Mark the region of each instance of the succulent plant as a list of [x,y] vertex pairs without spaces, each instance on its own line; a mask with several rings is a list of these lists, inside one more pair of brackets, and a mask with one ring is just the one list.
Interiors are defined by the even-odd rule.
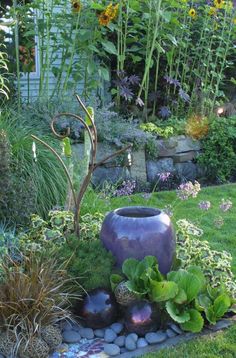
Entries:
[[42,327],[41,335],[42,339],[46,342],[49,347],[50,351],[52,351],[56,349],[62,342],[62,339],[61,330],[57,327],[53,325],[47,325],[49,326]]

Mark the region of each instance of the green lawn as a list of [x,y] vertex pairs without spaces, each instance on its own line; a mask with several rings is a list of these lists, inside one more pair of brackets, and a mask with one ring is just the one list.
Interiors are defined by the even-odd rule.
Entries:
[[[229,184],[224,186],[210,187],[202,189],[197,198],[191,199],[187,201],[176,201],[176,208],[173,220],[184,218],[188,219],[200,225],[204,232],[202,239],[210,242],[212,248],[218,250],[227,250],[232,254],[233,258],[232,269],[236,275],[236,184]],[[179,345],[177,348],[166,349],[158,353],[148,354],[144,358],[153,358],[151,357],[164,358],[186,358],[209,358],[222,357],[227,358],[232,357],[236,358],[236,325],[226,331],[218,334],[213,337],[206,337],[197,339],[187,343]],[[93,212],[97,211],[106,212],[118,207],[125,206],[138,205],[153,206],[158,208],[162,208],[166,205],[173,203],[176,198],[176,194],[174,190],[173,192],[161,192],[153,194],[150,200],[143,198],[142,194],[137,194],[131,197],[124,197],[102,200],[97,197],[91,192],[89,192],[83,206],[83,212]],[[233,207],[228,213],[222,213],[219,208],[219,204],[222,198],[229,199],[233,202]],[[208,212],[203,212],[198,207],[198,203],[202,200],[209,200],[212,205]],[[214,226],[214,219],[220,215],[224,218],[224,225],[219,229]]]

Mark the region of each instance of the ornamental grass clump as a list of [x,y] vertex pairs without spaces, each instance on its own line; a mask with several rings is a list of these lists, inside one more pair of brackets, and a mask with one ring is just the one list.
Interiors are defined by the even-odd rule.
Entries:
[[[71,280],[67,275],[65,262],[60,267],[55,259],[31,253],[28,257],[24,256],[20,264],[15,262],[7,255],[0,264],[2,275],[2,279],[0,285],[0,328],[6,335],[14,337],[11,350],[15,353],[19,349],[25,351],[28,345],[30,348],[33,353],[32,341],[40,339],[44,328],[51,325],[56,325],[59,321],[70,317],[69,307],[71,306],[70,299],[78,298],[79,286],[76,280]],[[41,345],[48,346],[44,340]],[[34,353],[34,357],[39,357],[38,353]],[[4,349],[0,343],[1,352]],[[28,356],[26,351],[24,357]]]

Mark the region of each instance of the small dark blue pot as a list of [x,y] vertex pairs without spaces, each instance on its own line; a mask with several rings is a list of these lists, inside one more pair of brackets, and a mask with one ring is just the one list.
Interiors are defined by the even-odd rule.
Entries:
[[159,209],[146,207],[135,206],[133,207],[126,207],[117,209],[107,214],[102,225],[100,234],[100,238],[106,249],[112,252],[117,261],[117,265],[121,266],[124,261],[128,258],[135,258],[140,260],[149,255],[156,256],[159,265],[159,269],[162,274],[166,274],[170,271],[175,252],[175,233],[169,216]]

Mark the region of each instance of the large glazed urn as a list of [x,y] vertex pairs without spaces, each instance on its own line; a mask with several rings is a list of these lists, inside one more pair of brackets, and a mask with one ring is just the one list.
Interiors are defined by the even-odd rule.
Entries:
[[169,216],[159,209],[139,206],[134,206],[132,207],[126,207],[117,209],[107,214],[102,225],[100,234],[100,238],[107,250],[110,250],[115,257],[119,267],[128,258],[135,258],[140,260],[149,254],[157,257],[160,272],[164,274],[170,271],[175,252],[175,233],[171,222]]

